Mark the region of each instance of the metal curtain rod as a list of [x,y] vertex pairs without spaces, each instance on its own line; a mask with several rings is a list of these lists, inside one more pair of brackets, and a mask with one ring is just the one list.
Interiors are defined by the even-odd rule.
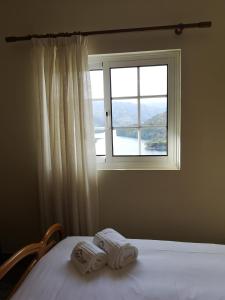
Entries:
[[178,35],[182,34],[183,30],[187,28],[205,28],[213,26],[211,21],[204,21],[206,22],[193,23],[189,23],[185,24],[181,23],[174,25],[150,26],[152,27],[129,28],[123,29],[116,29],[97,31],[74,32],[68,33],[69,32],[63,33],[56,33],[38,34],[34,34],[23,36],[9,36],[5,38],[6,42],[14,42],[21,41],[30,40],[33,38],[51,38],[64,37],[68,37],[76,35],[90,36],[91,35],[113,34],[117,33],[134,32],[142,31],[159,30],[174,30],[177,35]]

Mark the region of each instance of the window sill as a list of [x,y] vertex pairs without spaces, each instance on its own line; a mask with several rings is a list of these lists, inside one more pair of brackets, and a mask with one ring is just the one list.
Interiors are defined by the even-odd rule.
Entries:
[[139,162],[134,163],[128,162],[130,163],[125,162],[115,163],[97,163],[97,169],[98,171],[103,170],[146,170],[152,171],[157,170],[174,170],[178,171],[181,169],[179,163],[166,161],[167,162],[157,161],[159,162],[151,163],[137,163]]

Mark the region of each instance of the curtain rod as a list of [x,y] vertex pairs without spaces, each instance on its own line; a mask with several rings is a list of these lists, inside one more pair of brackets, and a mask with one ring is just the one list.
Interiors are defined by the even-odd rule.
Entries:
[[33,38],[47,38],[68,37],[78,35],[88,36],[92,35],[113,34],[117,33],[134,32],[142,31],[159,30],[174,30],[177,35],[178,35],[182,34],[183,30],[187,28],[205,28],[213,26],[211,21],[203,21],[205,22],[193,23],[189,23],[185,24],[181,23],[173,25],[152,26],[150,27],[131,28],[119,29],[114,29],[98,31],[73,32],[69,33],[68,32],[62,33],[56,33],[38,34],[34,34],[23,36],[9,36],[5,38],[6,42],[13,42],[30,40]]

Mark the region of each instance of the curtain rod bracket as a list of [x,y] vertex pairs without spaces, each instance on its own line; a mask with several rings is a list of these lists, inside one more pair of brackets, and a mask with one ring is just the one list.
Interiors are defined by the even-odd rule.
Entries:
[[174,31],[176,35],[181,35],[183,32],[184,27],[183,23],[179,23],[181,24],[177,24],[177,26],[176,26]]

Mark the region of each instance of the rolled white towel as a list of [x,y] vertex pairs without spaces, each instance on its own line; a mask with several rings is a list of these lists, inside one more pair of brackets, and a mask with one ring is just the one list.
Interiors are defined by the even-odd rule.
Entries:
[[87,273],[97,270],[101,268],[106,264],[107,260],[107,256],[105,252],[92,243],[87,241],[82,241],[78,243],[77,244],[72,251],[71,256],[71,260],[79,271],[84,274]]
[[123,267],[137,259],[138,253],[138,249],[134,246],[127,242],[126,238],[116,231],[110,228],[108,228],[99,232],[95,235],[93,240],[94,244],[105,251],[108,255],[108,264],[111,268],[116,269],[122,268]]

